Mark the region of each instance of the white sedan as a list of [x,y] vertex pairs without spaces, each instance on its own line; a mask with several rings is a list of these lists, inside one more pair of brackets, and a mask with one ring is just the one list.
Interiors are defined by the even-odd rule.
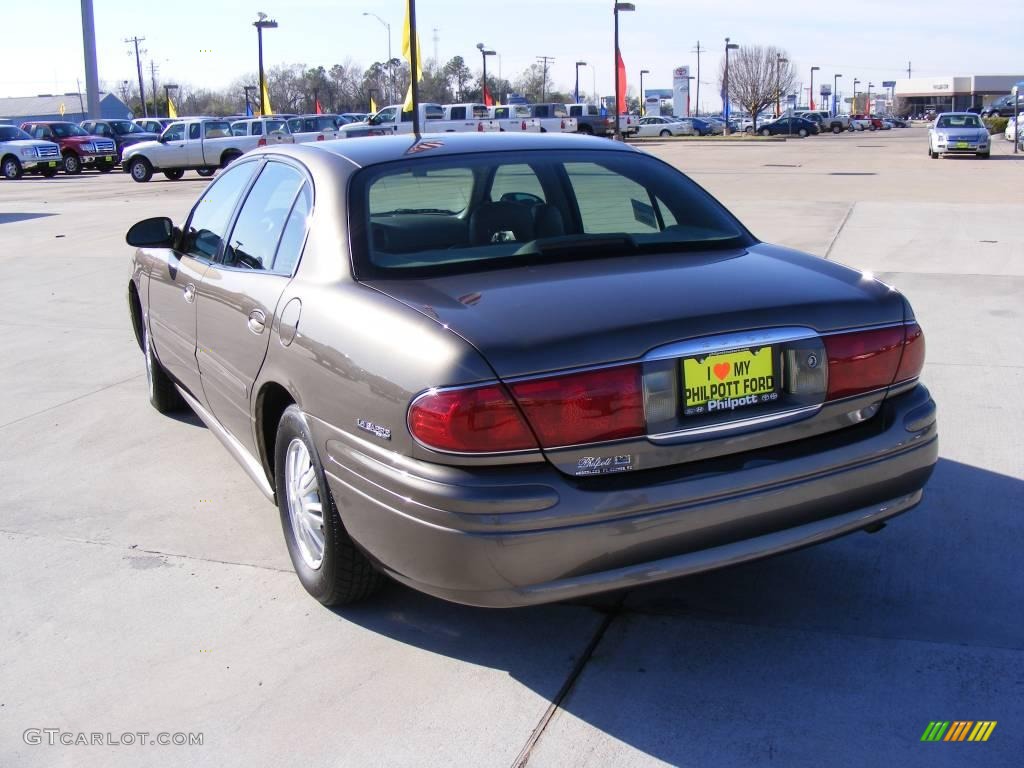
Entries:
[[697,134],[692,122],[684,119],[681,120],[658,116],[649,116],[640,119],[639,128],[636,135],[640,137],[646,137],[691,136]]

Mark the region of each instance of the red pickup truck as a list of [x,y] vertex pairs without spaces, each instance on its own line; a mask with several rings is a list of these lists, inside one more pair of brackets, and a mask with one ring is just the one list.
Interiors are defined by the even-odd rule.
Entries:
[[118,161],[117,151],[113,141],[104,137],[91,135],[74,123],[61,121],[24,122],[20,127],[34,138],[55,142],[60,146],[63,168],[66,174],[72,175],[79,174],[85,168],[90,167],[104,173],[108,172],[116,166]]

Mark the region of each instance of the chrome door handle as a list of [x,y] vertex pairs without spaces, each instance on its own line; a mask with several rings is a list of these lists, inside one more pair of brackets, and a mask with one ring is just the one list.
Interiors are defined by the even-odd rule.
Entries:
[[193,303],[195,299],[196,286],[192,283],[188,283],[183,290],[184,298],[187,303]]
[[257,335],[262,333],[265,328],[266,317],[263,311],[255,309],[250,312],[248,319],[248,327],[250,331]]

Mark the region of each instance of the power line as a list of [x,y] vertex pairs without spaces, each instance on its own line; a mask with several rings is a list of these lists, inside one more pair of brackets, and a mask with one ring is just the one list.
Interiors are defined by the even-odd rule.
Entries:
[[545,102],[546,92],[546,85],[548,69],[548,64],[555,61],[555,57],[547,56],[536,56],[537,61],[543,62],[543,72],[541,102]]

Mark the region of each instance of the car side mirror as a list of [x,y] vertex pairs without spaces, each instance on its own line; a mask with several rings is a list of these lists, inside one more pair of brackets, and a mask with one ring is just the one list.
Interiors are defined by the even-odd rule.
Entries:
[[167,217],[153,217],[138,222],[131,227],[126,234],[126,241],[128,245],[140,248],[146,247],[159,248],[172,248],[176,239],[176,233],[171,219]]

